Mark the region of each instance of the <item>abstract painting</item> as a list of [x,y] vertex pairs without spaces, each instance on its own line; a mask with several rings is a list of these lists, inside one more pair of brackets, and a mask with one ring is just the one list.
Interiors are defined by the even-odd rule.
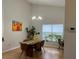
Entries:
[[22,31],[22,23],[17,21],[12,21],[12,31]]

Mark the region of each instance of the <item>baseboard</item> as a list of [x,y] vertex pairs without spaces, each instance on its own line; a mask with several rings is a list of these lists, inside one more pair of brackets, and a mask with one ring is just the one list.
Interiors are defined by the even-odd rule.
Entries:
[[11,51],[20,47],[21,46],[18,46],[13,48],[3,51],[1,52],[4,53]]

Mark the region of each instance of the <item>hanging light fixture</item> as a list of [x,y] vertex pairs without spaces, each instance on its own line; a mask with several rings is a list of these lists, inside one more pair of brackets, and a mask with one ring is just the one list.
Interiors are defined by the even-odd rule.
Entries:
[[38,19],[42,20],[42,17],[40,16],[38,16]]
[[[36,12],[37,13],[37,16],[34,16],[32,17],[32,20],[42,20],[43,18],[41,16],[39,16],[39,4],[38,3],[36,8],[37,8],[37,12]],[[39,2],[38,0],[37,2]],[[38,7],[38,8],[37,7]]]
[[36,18],[36,16],[34,16],[33,15],[32,20],[35,20]]
[[33,20],[42,20],[42,17],[41,16],[35,17],[37,16],[33,16],[32,19]]

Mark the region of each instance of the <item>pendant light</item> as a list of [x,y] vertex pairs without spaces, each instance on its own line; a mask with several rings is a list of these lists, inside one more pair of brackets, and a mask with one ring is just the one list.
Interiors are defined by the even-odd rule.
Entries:
[[37,3],[36,9],[36,13],[35,11],[36,15],[32,17],[32,20],[42,20],[43,19],[39,14],[39,1],[35,2]]

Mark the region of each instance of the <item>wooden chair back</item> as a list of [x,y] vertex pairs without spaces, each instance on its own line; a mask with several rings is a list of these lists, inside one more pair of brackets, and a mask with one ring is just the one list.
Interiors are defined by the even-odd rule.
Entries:
[[45,46],[44,45],[44,42],[46,41],[42,40],[44,41],[41,41],[40,45],[41,43],[41,47]]
[[35,49],[37,50],[41,50],[41,46],[42,48],[44,44],[44,41],[40,41],[42,42],[37,42],[39,43],[35,44]]
[[26,49],[28,48],[27,44],[21,43],[20,41],[20,46],[22,51],[28,50]]

